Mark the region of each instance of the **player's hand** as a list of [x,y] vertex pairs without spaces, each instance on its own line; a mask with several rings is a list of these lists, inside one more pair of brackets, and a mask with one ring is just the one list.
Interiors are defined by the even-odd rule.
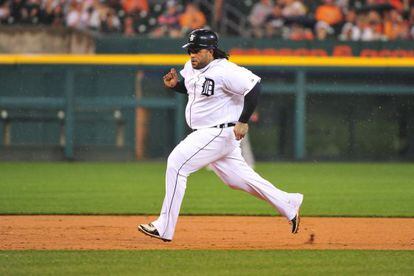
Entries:
[[164,85],[169,88],[172,88],[176,86],[178,82],[178,76],[177,72],[175,68],[173,68],[163,77]]
[[242,140],[240,139],[244,138],[248,131],[248,125],[247,123],[237,122],[235,126],[234,127],[233,131],[235,135],[237,141],[238,140]]

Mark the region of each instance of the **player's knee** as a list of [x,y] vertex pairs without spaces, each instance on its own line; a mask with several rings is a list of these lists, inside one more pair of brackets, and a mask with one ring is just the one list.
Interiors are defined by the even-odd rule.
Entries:
[[236,190],[241,189],[236,185],[232,184],[229,182],[225,182],[225,184],[228,184],[226,185],[232,189]]
[[169,158],[171,157],[171,154],[167,161],[167,173],[172,174],[170,173],[177,174],[182,174],[183,168],[181,167],[183,167],[181,162],[173,158]]
[[167,167],[171,168],[177,166],[178,162],[179,164],[179,159],[176,152],[174,150],[173,153],[172,151],[168,157],[167,162]]
[[188,166],[184,166],[187,160],[181,153],[180,151],[175,150],[169,154],[167,161],[167,170],[174,171],[177,173],[179,173],[184,175],[188,174],[185,171]]
[[178,173],[179,168],[179,164],[178,164],[172,160],[168,159],[167,164],[167,171],[172,172],[174,172]]
[[221,177],[221,179],[225,185],[232,189],[236,189],[236,186],[233,184],[232,183],[230,180],[223,177]]
[[241,183],[244,182],[240,179],[231,178],[233,179],[228,179],[230,180],[222,181],[230,188],[236,190],[243,190],[243,186],[245,186]]

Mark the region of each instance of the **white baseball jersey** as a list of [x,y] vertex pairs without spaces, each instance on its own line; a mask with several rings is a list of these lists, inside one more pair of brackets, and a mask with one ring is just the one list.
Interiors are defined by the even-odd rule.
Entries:
[[196,129],[207,128],[224,123],[237,122],[242,112],[244,97],[261,79],[246,68],[237,65],[225,59],[215,59],[202,69],[193,69],[190,60],[186,63],[183,69],[179,72],[185,80],[185,85],[188,95],[188,101],[185,113],[187,123],[190,128]]

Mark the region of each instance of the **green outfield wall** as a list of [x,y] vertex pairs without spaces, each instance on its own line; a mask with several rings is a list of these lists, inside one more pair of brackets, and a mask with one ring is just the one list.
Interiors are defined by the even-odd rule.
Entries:
[[[135,160],[137,150],[144,150],[143,158],[165,158],[173,147],[189,130],[184,126],[183,110],[186,98],[165,90],[162,86],[161,77],[171,66],[178,67],[188,58],[184,55],[151,55],[32,55],[0,56],[0,114],[0,156],[4,159],[69,159],[80,160],[99,159]],[[286,159],[307,160],[329,159],[374,160],[412,160],[414,153],[414,58],[310,57],[248,56],[234,55],[231,60],[247,67],[262,77],[263,93],[258,110],[259,121],[251,124],[251,140],[257,158],[261,160],[282,160]],[[147,112],[145,123],[138,124],[140,107]],[[137,143],[138,136],[144,139],[144,143]]]

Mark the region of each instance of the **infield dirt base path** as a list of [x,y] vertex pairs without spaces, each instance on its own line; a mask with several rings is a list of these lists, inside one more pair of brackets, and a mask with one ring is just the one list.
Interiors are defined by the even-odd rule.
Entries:
[[156,249],[345,249],[414,250],[414,218],[302,218],[300,232],[296,235],[290,234],[290,226],[284,218],[276,217],[197,216],[184,216],[180,217],[173,242],[167,243],[144,235],[137,231],[137,224],[151,222],[155,217],[145,216],[0,216],[0,250],[107,250],[116,249],[133,250]]

